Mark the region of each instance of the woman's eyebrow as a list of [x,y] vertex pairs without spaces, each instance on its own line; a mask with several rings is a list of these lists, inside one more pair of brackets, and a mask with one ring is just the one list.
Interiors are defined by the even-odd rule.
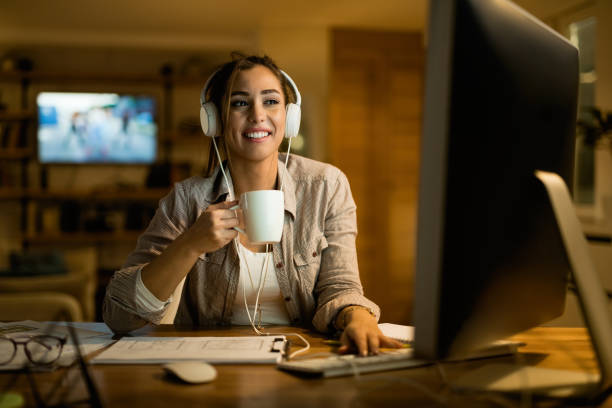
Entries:
[[[276,89],[268,89],[261,91],[261,94],[279,94],[280,96],[280,91],[279,91]],[[232,96],[249,96],[249,93],[245,91],[233,91],[231,95]]]

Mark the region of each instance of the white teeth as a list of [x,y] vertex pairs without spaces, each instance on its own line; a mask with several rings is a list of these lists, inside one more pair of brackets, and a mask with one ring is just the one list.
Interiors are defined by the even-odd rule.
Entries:
[[250,133],[246,133],[245,136],[249,138],[256,138],[254,139],[262,138],[266,136],[270,133],[266,132],[252,132]]

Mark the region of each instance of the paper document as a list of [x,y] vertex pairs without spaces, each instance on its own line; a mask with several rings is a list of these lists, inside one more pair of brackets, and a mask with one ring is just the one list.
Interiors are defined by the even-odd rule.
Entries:
[[385,336],[407,343],[410,343],[414,341],[414,326],[410,326],[394,324],[390,323],[381,323],[377,325]]
[[[474,350],[467,354],[457,357],[448,358],[446,361],[458,361],[512,354],[516,352],[518,348],[525,345],[525,343],[506,340],[500,340],[492,343],[488,346],[477,350]],[[387,323],[380,323],[378,326],[385,336],[407,343],[413,343],[414,341],[415,330],[414,326],[410,326]]]
[[242,337],[127,337],[123,338],[91,360],[91,364],[158,364],[175,361],[188,360],[196,360],[219,364],[240,364],[245,363],[254,364],[274,364],[280,362],[284,354],[287,343],[285,336],[246,336]]
[[[42,334],[55,335],[61,337],[68,337],[70,333],[66,322],[43,322],[28,320],[23,321],[2,323],[0,321],[0,335],[7,337],[12,337],[26,335],[44,335]],[[109,331],[99,331],[78,327],[80,323],[71,323],[80,342],[88,338],[111,334]]]

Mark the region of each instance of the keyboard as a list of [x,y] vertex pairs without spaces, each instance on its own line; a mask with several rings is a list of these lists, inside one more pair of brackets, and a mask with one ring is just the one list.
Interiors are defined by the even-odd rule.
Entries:
[[386,351],[376,355],[361,357],[353,354],[341,355],[319,358],[314,358],[299,360],[283,361],[276,366],[282,370],[326,377],[335,377],[390,370],[421,366],[429,364],[429,361],[413,359],[413,349],[399,349]]

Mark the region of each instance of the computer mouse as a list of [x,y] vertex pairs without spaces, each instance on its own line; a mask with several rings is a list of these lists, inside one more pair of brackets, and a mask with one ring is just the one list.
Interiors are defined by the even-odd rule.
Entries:
[[206,383],[215,380],[217,376],[217,371],[213,366],[207,363],[199,361],[186,361],[182,362],[173,362],[162,365],[164,370],[174,375],[183,381],[193,384]]

